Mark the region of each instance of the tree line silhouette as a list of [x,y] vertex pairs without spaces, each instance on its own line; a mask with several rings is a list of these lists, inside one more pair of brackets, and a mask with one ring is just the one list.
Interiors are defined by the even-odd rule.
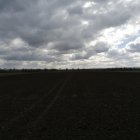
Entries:
[[55,71],[59,72],[70,71],[68,72],[77,71],[90,71],[88,72],[93,71],[99,72],[97,71],[102,72],[108,72],[108,71],[112,72],[119,71],[117,72],[122,71],[126,72],[129,71],[140,71],[140,68],[134,67],[123,67],[121,68],[101,68],[87,69],[78,69],[80,68],[76,69],[66,69],[68,68],[64,69],[0,69],[0,73],[12,73],[10,72],[14,73],[29,72],[57,72]]

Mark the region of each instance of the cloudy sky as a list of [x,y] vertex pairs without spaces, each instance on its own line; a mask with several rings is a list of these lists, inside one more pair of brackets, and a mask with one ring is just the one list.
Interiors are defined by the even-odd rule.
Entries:
[[0,0],[0,68],[86,68],[121,67],[134,67],[140,66],[140,0]]

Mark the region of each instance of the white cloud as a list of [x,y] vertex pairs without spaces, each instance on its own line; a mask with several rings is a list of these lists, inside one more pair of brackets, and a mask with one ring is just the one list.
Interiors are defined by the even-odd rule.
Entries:
[[[140,26],[135,24],[125,24],[116,28],[108,28],[102,31],[100,34],[99,40],[104,41],[105,41],[109,44],[114,45],[112,46],[117,46],[123,44],[125,40],[131,37],[138,35],[140,30]],[[121,46],[124,47],[126,46]]]

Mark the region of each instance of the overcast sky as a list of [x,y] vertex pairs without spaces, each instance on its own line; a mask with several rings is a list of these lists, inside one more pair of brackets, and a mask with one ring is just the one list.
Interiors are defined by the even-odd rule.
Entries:
[[0,68],[86,68],[121,67],[133,67],[140,66],[140,0],[0,0]]

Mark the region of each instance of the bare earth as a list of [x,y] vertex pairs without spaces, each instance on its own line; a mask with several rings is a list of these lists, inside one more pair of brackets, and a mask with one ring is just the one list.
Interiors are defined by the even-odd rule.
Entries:
[[140,73],[126,72],[89,72],[83,71],[85,72],[48,72],[2,76],[0,78],[0,140],[89,140],[121,140],[132,140],[139,139],[140,135],[139,126],[140,128]]

